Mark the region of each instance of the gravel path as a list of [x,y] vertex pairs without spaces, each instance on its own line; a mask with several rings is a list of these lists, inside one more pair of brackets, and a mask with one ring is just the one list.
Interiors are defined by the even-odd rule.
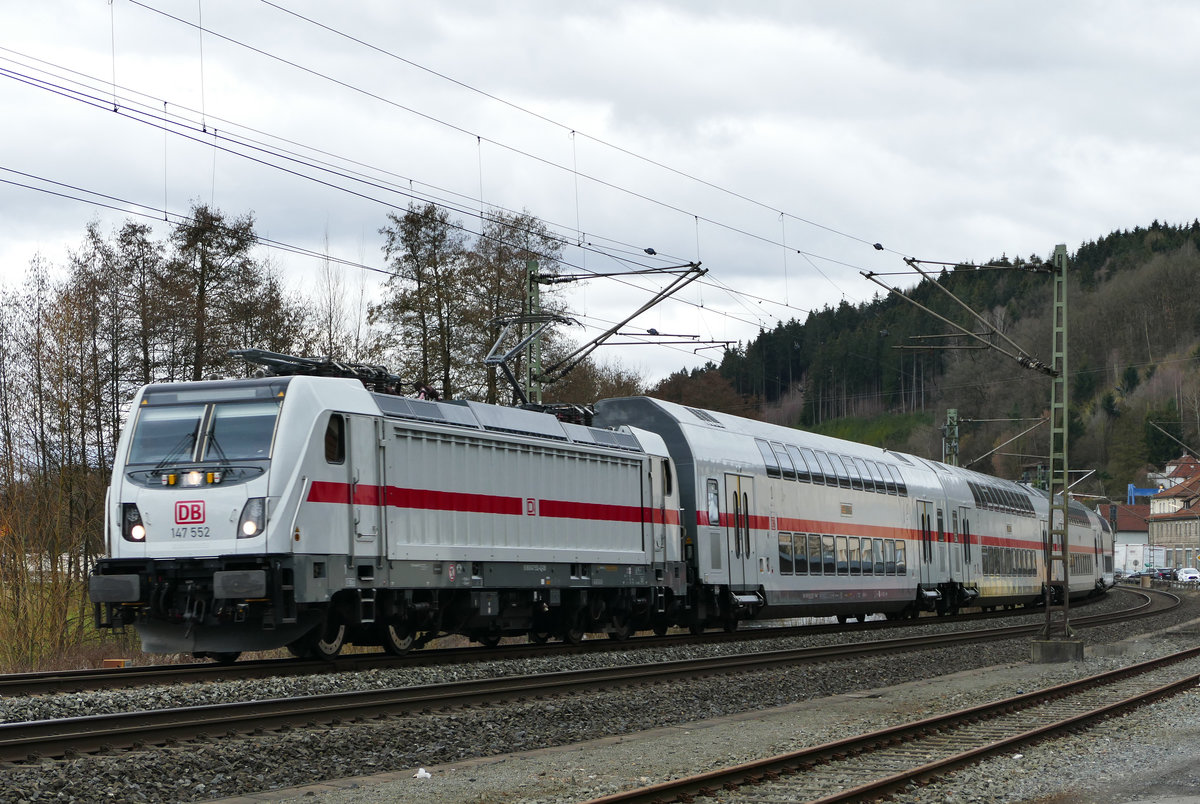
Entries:
[[[251,794],[251,800],[358,802],[395,800],[550,802],[580,801],[624,787],[814,744],[907,719],[914,713],[951,710],[1038,684],[1054,683],[1160,654],[1181,643],[1176,638],[1145,639],[1116,650],[1099,649],[1081,664],[1028,665],[1028,638],[961,648],[909,653],[864,666],[850,661],[549,700],[244,737],[185,744],[163,750],[132,751],[0,769],[0,801],[192,801]],[[695,655],[768,649],[759,642],[556,657],[504,664],[379,671],[314,678],[254,680],[0,700],[0,720],[15,720],[238,699],[287,696],[337,689],[395,686],[456,678],[677,659]],[[956,793],[978,786],[987,765],[965,771],[935,799],[927,787],[916,801],[1024,801],[1047,774],[1031,758],[990,772],[1020,784],[1008,798],[1003,785],[989,782],[985,798]],[[1080,779],[1102,782],[1132,749],[1128,739],[1114,738],[1111,755],[1100,751],[1102,740],[1081,738],[1089,749],[1047,759],[1050,768],[1082,767]],[[1164,723],[1190,723],[1193,734],[1200,731],[1200,698],[1189,694],[1156,705],[1154,712],[1131,718],[1125,729],[1162,735]],[[1081,631],[1085,643],[1099,645],[1128,637],[1129,625]],[[1184,610],[1155,619],[1153,628],[1175,625],[1200,615],[1200,604],[1193,598]],[[291,786],[379,773],[385,776],[298,791]],[[1148,745],[1134,768],[1163,768],[1164,754],[1154,754]],[[788,646],[824,643],[832,637],[788,639]],[[989,669],[945,676],[947,668]],[[430,778],[412,778],[417,767],[429,769]],[[940,631],[954,626],[934,623],[920,627]],[[1096,606],[1117,606],[1118,594]]]

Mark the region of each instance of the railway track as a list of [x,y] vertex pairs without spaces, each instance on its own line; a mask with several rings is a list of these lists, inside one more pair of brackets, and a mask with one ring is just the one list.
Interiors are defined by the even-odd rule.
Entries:
[[[937,635],[919,634],[878,641],[629,666],[401,688],[336,693],[314,696],[177,708],[14,723],[0,725],[0,761],[10,762],[156,744],[204,735],[243,734],[262,730],[342,722],[408,712],[486,704],[629,685],[657,683],[700,676],[746,672],[769,667],[861,657],[890,652],[977,643],[984,639],[1001,640],[1037,633],[1041,622],[998,629],[965,631]],[[1074,618],[1077,628],[1156,613],[1170,596],[1139,593],[1145,600],[1136,610]]]
[[1200,675],[1177,667],[1180,662],[1200,656],[1200,647],[1042,690],[765,759],[592,800],[589,804],[668,804],[672,802],[807,802],[811,804],[830,804],[879,800],[914,784],[925,782],[988,756],[1061,735],[1192,688],[1200,682]]
[[[120,688],[158,684],[169,684],[219,680],[298,676],[361,671],[381,668],[414,667],[527,658],[545,655],[645,648],[668,645],[771,639],[826,633],[857,633],[898,630],[923,622],[875,620],[851,625],[835,624],[744,628],[733,633],[709,632],[701,635],[639,636],[623,642],[602,639],[590,640],[579,646],[566,645],[508,644],[493,649],[477,646],[421,650],[399,657],[380,652],[341,655],[334,660],[266,659],[223,665],[206,662],[8,674],[0,675],[0,695],[9,697]],[[927,619],[938,623],[967,622],[1026,615],[1032,619],[1043,617],[1043,610],[1034,608]],[[1131,608],[1131,614],[1153,614],[1158,610],[1147,608],[1146,602],[1151,596],[1136,588],[1118,589],[1142,601]]]

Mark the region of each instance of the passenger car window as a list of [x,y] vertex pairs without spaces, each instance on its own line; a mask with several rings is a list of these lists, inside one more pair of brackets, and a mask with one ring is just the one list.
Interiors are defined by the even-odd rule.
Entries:
[[756,444],[764,461],[767,476],[773,478],[779,478],[781,474],[780,466],[772,448],[766,441],[759,439],[755,439]]
[[781,574],[793,574],[792,533],[780,532],[778,536],[779,566],[779,570]]
[[783,445],[775,442],[770,442],[773,450],[777,457],[784,479],[796,480],[796,472],[791,459]]
[[802,482],[811,482],[811,474],[802,454],[798,448],[787,444],[786,449],[789,456],[792,460],[796,470],[798,480]]

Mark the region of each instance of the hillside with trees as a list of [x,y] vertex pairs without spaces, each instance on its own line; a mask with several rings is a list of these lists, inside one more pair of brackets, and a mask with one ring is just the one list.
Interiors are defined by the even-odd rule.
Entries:
[[[712,366],[741,398],[762,398],[762,416],[780,423],[819,430],[940,458],[942,424],[950,407],[967,421],[960,428],[960,457],[964,464],[986,455],[971,468],[1015,478],[1048,453],[1049,427],[1033,427],[1049,407],[1049,378],[969,339],[944,337],[952,331],[943,322],[892,293],[857,307],[844,303],[811,313],[804,322],[785,322],[725,354],[719,366]],[[1096,472],[1076,489],[1123,500],[1127,483],[1138,482],[1146,464],[1160,465],[1200,442],[1200,297],[1191,286],[1200,271],[1200,221],[1176,227],[1155,221],[1148,227],[1119,232],[1080,245],[1068,263],[1070,446],[1072,467]],[[985,268],[958,266],[941,271],[935,281],[1031,354],[1051,362],[1052,283],[1037,255],[1025,259],[1002,256]],[[974,332],[979,325],[929,280],[906,289],[906,296]],[[1032,426],[1032,433],[1005,444]]]

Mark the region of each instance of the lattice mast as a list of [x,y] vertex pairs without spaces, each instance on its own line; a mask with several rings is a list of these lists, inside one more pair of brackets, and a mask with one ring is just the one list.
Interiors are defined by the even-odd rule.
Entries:
[[1044,639],[1066,639],[1074,636],[1069,621],[1069,570],[1068,423],[1068,375],[1067,356],[1068,336],[1066,287],[1067,283],[1066,245],[1057,245],[1054,252],[1053,367],[1050,414],[1051,434],[1049,482],[1049,530],[1045,546],[1046,562],[1045,597],[1046,620],[1041,634]]

